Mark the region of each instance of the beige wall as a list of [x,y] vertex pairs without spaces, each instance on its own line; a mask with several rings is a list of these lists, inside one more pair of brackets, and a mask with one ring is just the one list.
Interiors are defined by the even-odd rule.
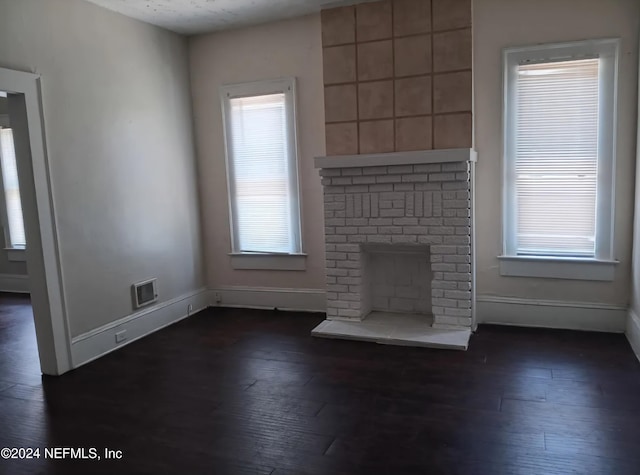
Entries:
[[0,0],[0,67],[34,72],[41,75],[44,117],[54,205],[58,231],[65,300],[72,336],[78,335],[133,313],[130,286],[134,282],[157,276],[161,302],[202,287],[200,236],[188,77],[187,42],[182,37],[108,11],[82,0]]
[[[322,192],[318,172],[313,167],[313,157],[324,155],[324,122],[321,36],[319,14],[291,20],[238,30],[190,38],[190,63],[201,194],[202,220],[204,231],[206,261],[208,274],[207,283],[212,288],[237,286],[324,289],[324,256]],[[300,181],[302,208],[303,242],[304,250],[309,254],[306,271],[266,271],[232,270],[228,254],[231,250],[223,130],[219,90],[219,85],[261,80],[295,75],[297,79],[297,111]]]
[[[476,221],[477,225],[477,290],[479,295],[494,295],[536,299],[593,302],[627,305],[629,299],[631,251],[631,230],[633,206],[633,176],[635,156],[638,41],[638,26],[640,15],[640,2],[634,0],[474,0],[474,46],[475,128],[476,148],[478,152]],[[497,256],[501,254],[501,104],[501,50],[506,47],[540,43],[568,41],[604,37],[622,37],[622,45],[620,57],[619,80],[615,239],[615,257],[620,260],[614,282],[595,282],[507,277],[500,277]]]
[[[631,318],[636,318],[640,317],[640,97],[638,99],[638,115],[636,152],[636,175],[635,186],[636,184],[635,196],[633,242],[632,278],[631,287],[631,310],[635,315],[629,319],[631,324]],[[640,81],[638,87],[638,92],[640,96]],[[636,353],[640,355],[640,349],[636,349]]]

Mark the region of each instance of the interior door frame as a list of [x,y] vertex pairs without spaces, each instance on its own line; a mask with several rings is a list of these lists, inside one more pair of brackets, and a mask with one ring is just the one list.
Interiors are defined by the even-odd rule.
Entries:
[[[30,289],[39,355],[42,372],[48,375],[60,375],[72,369],[71,348],[71,339],[65,305],[59,248],[50,175],[50,168],[47,154],[41,96],[40,76],[36,74],[0,68],[0,90],[7,92],[11,117],[19,126],[14,129],[20,190],[27,243],[26,255]],[[30,154],[30,161],[20,158]]]

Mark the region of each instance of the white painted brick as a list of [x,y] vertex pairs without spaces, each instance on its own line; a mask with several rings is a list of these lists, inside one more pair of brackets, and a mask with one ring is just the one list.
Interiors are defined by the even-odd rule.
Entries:
[[403,234],[407,234],[424,235],[428,234],[430,228],[426,226],[407,226],[403,227]]
[[462,272],[469,273],[471,272],[470,265],[471,264],[457,264],[456,267],[456,272]]
[[355,176],[351,178],[354,185],[362,185],[375,184],[375,176]]
[[363,168],[363,175],[375,175],[386,174],[387,172],[387,167],[385,166],[379,166],[377,167],[367,167]]
[[341,169],[337,168],[323,168],[325,169],[320,169],[319,172],[320,176],[332,177],[341,176]]
[[466,172],[467,170],[467,166],[468,166],[466,162],[452,162],[448,163],[443,163],[442,166],[442,171],[445,172]]
[[347,218],[353,218],[354,216],[354,196],[353,194],[350,194],[346,195],[346,214]]
[[444,219],[444,225],[455,226],[461,226],[466,227],[470,226],[471,222],[470,218],[461,217],[449,217]]
[[356,218],[361,218],[362,216],[362,195],[360,194],[354,194],[353,197],[354,212],[353,216]]
[[457,287],[460,290],[471,290],[471,282],[458,282]]
[[336,267],[336,261],[332,260],[329,260],[325,259],[325,266],[328,268],[332,268]]
[[436,315],[436,321],[438,317],[438,315],[443,315],[444,313],[444,307],[432,306],[432,312],[435,317]]
[[433,263],[440,263],[444,262],[443,255],[435,255],[431,254],[430,257],[430,262]]
[[442,263],[432,263],[431,267],[432,271],[454,272],[456,272],[456,264]]
[[335,247],[336,251],[341,252],[359,252],[360,250],[360,246],[353,244],[337,244]]
[[453,299],[437,298],[433,298],[432,301],[432,305],[441,307],[450,308],[457,308],[457,300]]
[[442,245],[435,245],[437,246],[432,246],[430,250],[432,254],[455,254],[457,249],[456,246]]
[[470,191],[466,190],[468,191],[457,191],[456,194],[456,199],[463,199],[467,200],[472,198],[471,197]]
[[332,179],[330,178],[322,178],[321,180],[321,184],[324,186],[328,186],[332,185]]
[[382,200],[382,198],[379,202],[379,208],[382,209],[389,209],[393,208],[393,202],[390,200]]
[[471,214],[470,209],[466,208],[468,209],[457,209],[456,212],[456,216],[459,217],[470,217]]
[[335,215],[334,211],[330,210],[325,210],[324,213],[325,220],[327,218],[331,218],[335,217]]
[[338,252],[327,252],[325,255],[327,259],[338,260],[343,260],[347,259],[347,255],[346,253]]
[[369,191],[373,193],[374,192],[378,193],[381,192],[389,192],[393,191],[393,184],[377,184],[373,185],[369,185]]
[[404,214],[404,210],[400,209],[381,209],[379,213],[381,217],[402,217]]
[[338,316],[350,318],[359,318],[361,317],[361,313],[359,310],[349,309],[339,309],[338,312]]
[[341,171],[341,175],[344,176],[357,176],[362,175],[362,171],[363,172],[362,168],[342,168]]
[[351,277],[362,277],[362,270],[360,269],[349,269],[348,276]]
[[326,269],[326,275],[329,276],[339,276],[337,277],[343,276],[347,276],[347,270],[345,269],[341,269],[337,268],[335,269]]
[[347,292],[343,292],[343,293],[336,294],[339,295],[339,299],[345,301],[356,301],[360,300],[361,296],[359,294]]
[[332,202],[330,203],[325,203],[324,208],[326,210],[333,210],[331,211],[339,210],[343,210],[345,207],[345,203],[341,202]]
[[436,173],[441,171],[442,169],[441,164],[420,164],[418,165],[414,165],[414,172],[417,173]]
[[400,226],[379,226],[378,229],[379,234],[383,235],[392,234],[402,234],[404,229]]
[[331,183],[329,184],[334,185],[351,185],[352,183],[352,178],[350,177],[335,177],[330,179]]
[[[429,232],[430,234],[437,235],[453,235],[454,233],[454,227],[440,226],[438,227],[430,227]],[[446,243],[446,237],[445,239],[445,245]]]
[[471,317],[471,309],[449,308],[445,308],[445,315],[450,316],[467,317]]
[[444,296],[444,290],[438,289],[432,289],[431,294],[432,298],[443,298]]
[[418,223],[418,218],[412,217],[401,217],[399,218],[393,218],[393,224],[399,226],[410,226],[417,225]]
[[391,241],[391,235],[370,235],[368,236],[367,237],[367,242],[370,243],[390,243]]
[[439,218],[422,218],[418,221],[420,225],[431,226],[442,226],[443,224],[443,219],[438,217]]
[[424,201],[423,193],[421,192],[414,192],[414,216],[420,217],[424,216],[423,212],[424,204],[423,199]]
[[378,206],[379,198],[377,194],[371,194],[370,197],[371,213],[371,217],[378,217],[379,215],[379,208]]
[[430,181],[429,180],[429,176],[431,175],[423,174],[414,174],[410,175],[402,175],[402,182],[405,183],[422,183]]
[[455,290],[457,287],[456,282],[444,281],[437,281],[433,280],[430,286],[434,289]]
[[443,211],[442,215],[449,218],[451,217],[455,217],[457,213],[456,214],[456,209],[443,209]]
[[[344,269],[348,269],[351,270],[356,269],[360,269],[361,267],[361,263],[357,261],[349,260],[343,260],[345,261],[341,261],[337,262],[337,266]],[[340,282],[340,279],[337,280]]]
[[421,235],[417,237],[420,244],[427,244],[431,245],[438,244],[442,244],[442,236],[427,236]]
[[346,236],[342,235],[326,235],[325,238],[325,242],[332,243],[340,243],[345,242],[347,241]]
[[361,218],[347,218],[345,221],[345,225],[350,226],[365,226],[369,224],[369,220],[366,218],[359,217]]
[[358,229],[357,227],[353,227],[343,226],[345,227],[340,227],[336,228],[336,234],[340,234],[344,235],[349,234],[358,234]]
[[469,273],[457,272],[445,272],[444,275],[444,280],[453,281],[469,281],[471,280],[471,276]]
[[363,194],[362,197],[362,216],[368,219],[371,215],[371,208],[370,204],[371,196],[370,194]]
[[392,243],[403,243],[412,244],[417,243],[417,236],[413,235],[392,235]]
[[466,327],[471,326],[471,319],[469,318],[460,317],[445,315],[436,317],[436,323],[440,324],[451,325]]
[[388,173],[391,174],[396,174],[413,173],[414,169],[413,170],[413,165],[395,165],[393,166],[388,166]]
[[466,172],[457,172],[455,176],[456,180],[465,181],[469,180],[469,174]]
[[443,189],[443,184],[439,182],[431,182],[429,183],[416,183],[415,186],[415,190],[418,191],[439,191]]
[[432,200],[433,200],[432,216],[435,217],[441,217],[442,215],[442,200],[441,193],[435,192],[434,191]]
[[447,298],[459,300],[469,300],[470,302],[471,296],[471,292],[469,291],[449,290],[444,291],[445,298]]
[[358,285],[360,284],[362,279],[361,278],[353,277],[338,277],[338,282],[339,284],[348,285]]
[[469,309],[471,308],[471,302],[470,298],[468,299],[462,299],[458,300],[458,308]]
[[430,182],[438,182],[451,181],[455,181],[456,179],[455,173],[430,173],[428,177]]
[[333,218],[325,220],[325,226],[344,226],[345,224],[345,219],[343,218]]
[[394,224],[394,219],[402,219],[400,218],[372,218],[370,219],[369,220],[369,225],[378,226],[388,226]]
[[338,316],[338,312],[337,309],[331,308],[327,308],[326,311],[326,315],[329,317],[334,317]]
[[376,183],[386,184],[393,183],[400,183],[402,180],[401,175],[382,175],[376,177]]
[[398,192],[402,191],[406,192],[413,191],[415,186],[413,183],[398,183],[393,185],[393,190]]
[[469,208],[470,205],[469,200],[443,200],[442,204],[444,209],[445,208],[456,208],[454,209],[463,208]]
[[456,181],[454,182],[446,182],[442,183],[442,189],[445,190],[464,190],[469,188],[469,183],[465,181]]
[[362,305],[360,301],[349,302],[349,308],[356,310],[360,310],[362,307]]
[[340,194],[340,195],[344,194],[345,190],[344,186],[325,186],[324,189],[324,193],[327,194]]
[[[455,234],[458,235],[470,235],[471,233],[471,231],[470,226],[456,226],[455,230]],[[466,219],[464,218],[458,218],[461,219]]]
[[337,280],[338,279],[334,276],[326,276],[325,279],[325,281],[327,285],[332,284],[336,284]]
[[457,236],[445,236],[444,243],[447,244],[457,244],[462,245],[471,243],[470,242],[470,236],[466,235],[465,236],[459,235],[455,235]]
[[445,255],[444,258],[444,262],[451,263],[470,263],[470,256],[468,255]]
[[350,186],[346,186],[345,191],[348,193],[365,193],[369,191],[369,185],[352,185]]
[[348,237],[347,241],[350,243],[362,243],[366,242],[366,237],[364,236],[359,235],[355,234],[357,235],[348,235]]
[[471,249],[470,246],[457,246],[457,254],[461,255],[465,255],[470,254]]
[[405,194],[405,210],[406,216],[410,216],[408,217],[414,216],[414,196],[413,192],[408,192],[406,193]]
[[393,200],[392,203],[392,207],[395,209],[403,209],[404,212],[405,208],[405,201],[403,200]]
[[378,228],[373,226],[364,226],[358,228],[359,233],[362,234],[368,235],[371,234],[375,234],[378,232]]

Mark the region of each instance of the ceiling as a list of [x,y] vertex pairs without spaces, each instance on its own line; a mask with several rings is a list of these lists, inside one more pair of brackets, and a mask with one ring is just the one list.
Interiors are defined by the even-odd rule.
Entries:
[[322,8],[348,4],[357,1],[307,0],[87,0],[93,3],[122,14],[182,34],[191,35],[257,24],[282,19],[291,18],[317,12]]

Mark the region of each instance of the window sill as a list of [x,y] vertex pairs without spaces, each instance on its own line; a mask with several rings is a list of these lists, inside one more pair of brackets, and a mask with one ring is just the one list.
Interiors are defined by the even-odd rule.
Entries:
[[26,254],[24,248],[5,248],[5,252],[7,253],[7,257],[9,261],[14,262],[26,262]]
[[515,256],[498,256],[500,263],[500,275],[505,276],[551,278],[558,279],[600,281],[614,281],[615,267],[620,261],[579,258],[557,257]]
[[307,255],[302,253],[298,254],[275,254],[243,253],[230,253],[232,269],[243,270],[274,270],[297,271],[302,271],[306,270],[306,261]]

